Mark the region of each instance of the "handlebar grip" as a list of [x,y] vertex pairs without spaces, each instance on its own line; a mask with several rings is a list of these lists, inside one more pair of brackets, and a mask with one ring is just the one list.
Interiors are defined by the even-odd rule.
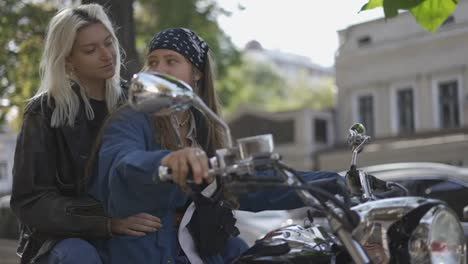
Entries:
[[[168,167],[161,165],[160,165],[158,169],[158,173],[159,181],[162,182],[173,182],[172,179],[172,169]],[[195,184],[196,186],[195,180],[194,182],[193,177],[191,169],[189,169],[188,177],[187,178],[186,183],[190,185],[191,184]],[[154,182],[157,182],[156,175],[153,179]]]
[[[191,170],[190,168],[187,176],[186,183],[189,188],[194,194],[201,193],[203,190],[207,185],[206,183],[197,184],[193,179],[193,175]],[[168,182],[173,183],[171,172],[172,172],[171,168],[164,166],[160,165],[158,169],[159,182]],[[156,184],[158,181],[155,174],[153,180]]]
[[[172,169],[168,167],[161,165],[158,168],[158,173],[157,178],[155,174],[152,181],[157,182],[159,178],[160,183],[161,182],[170,182],[172,181],[172,177],[171,172],[172,174]],[[216,176],[216,170],[213,169],[214,164],[217,162],[216,159],[210,161],[209,166],[209,170],[208,172],[210,176]],[[193,176],[191,168],[189,166],[189,174],[187,178],[187,183],[190,184],[195,184],[194,179],[193,181]]]

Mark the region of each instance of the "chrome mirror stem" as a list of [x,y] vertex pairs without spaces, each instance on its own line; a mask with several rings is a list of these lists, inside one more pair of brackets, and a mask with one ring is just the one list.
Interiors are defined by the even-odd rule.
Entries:
[[200,97],[196,96],[195,95],[193,99],[194,103],[194,106],[199,108],[202,112],[206,113],[209,117],[222,126],[225,131],[226,135],[226,143],[228,148],[232,148],[233,146],[230,128],[229,127],[225,121],[223,120],[217,115],[204,103]]

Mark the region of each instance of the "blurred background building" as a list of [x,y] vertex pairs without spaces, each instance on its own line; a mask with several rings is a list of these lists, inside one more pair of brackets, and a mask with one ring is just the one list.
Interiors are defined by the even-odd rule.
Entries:
[[355,122],[362,122],[373,139],[360,157],[360,165],[372,165],[392,162],[421,161],[439,162],[453,165],[468,166],[468,90],[466,86],[468,75],[468,2],[461,1],[457,10],[435,34],[429,33],[417,24],[410,13],[404,13],[390,20],[380,19],[351,26],[339,32],[340,47],[336,56],[335,71],[318,66],[298,56],[263,49],[258,42],[252,41],[245,47],[248,58],[270,64],[286,73],[288,79],[298,78],[300,72],[308,72],[311,85],[323,78],[332,76],[336,72],[337,100],[336,109],[319,111],[305,108],[286,112],[260,112],[256,109],[242,108],[229,119],[235,138],[266,133],[274,134],[276,149],[291,166],[302,169],[314,169],[340,171],[346,169],[350,161],[350,150],[345,144],[348,128]]
[[302,109],[294,111],[278,112],[273,113],[246,108],[244,108],[229,119],[229,123],[234,139],[265,134],[273,134],[275,145],[275,150],[282,155],[284,161],[289,165],[294,168],[302,170],[310,170],[314,169],[312,163],[314,152],[332,147],[335,141],[334,130],[335,132],[334,114],[333,110],[316,111],[311,109]]
[[368,134],[373,137],[372,143],[366,148],[360,159],[360,165],[367,165],[402,161],[429,161],[468,166],[468,90],[467,86],[468,74],[468,2],[462,0],[453,14],[435,34],[427,32],[418,25],[410,13],[404,13],[391,20],[381,19],[349,27],[339,32],[340,46],[336,58],[336,79],[338,94],[336,110],[337,116],[337,141],[333,149],[318,153],[316,157],[317,167],[326,170],[336,170],[345,169],[350,159],[350,152],[342,142],[346,139],[347,130],[354,122],[361,122],[366,126]]

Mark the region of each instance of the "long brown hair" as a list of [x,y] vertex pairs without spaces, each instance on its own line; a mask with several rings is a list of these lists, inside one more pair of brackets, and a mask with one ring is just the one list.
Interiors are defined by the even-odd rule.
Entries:
[[[215,155],[216,149],[224,148],[226,144],[225,137],[225,133],[221,127],[195,108],[190,108],[191,111],[195,117],[197,141],[209,157]],[[210,50],[207,55],[207,59],[202,77],[198,82],[194,90],[204,102],[215,114],[220,115],[221,107],[214,85],[215,69],[212,54]],[[156,129],[158,128],[156,141],[161,143],[162,147],[164,148],[173,150],[177,148],[176,138],[169,117],[163,117],[159,116],[154,118]],[[193,71],[197,71],[197,70],[192,64]]]
[[[217,149],[226,147],[225,132],[221,126],[208,118],[202,113],[194,108],[190,108],[195,118],[197,141],[206,153],[208,157],[214,156]],[[202,78],[194,88],[195,92],[212,111],[220,117],[221,107],[219,98],[214,85],[216,70],[212,52],[210,50],[207,54],[207,61],[206,61]],[[155,140],[160,143],[163,148],[173,150],[177,150],[177,139],[175,134],[169,117],[160,116],[154,118],[155,127],[157,130],[155,134]],[[223,196],[228,205],[233,209],[237,209],[239,204],[234,194],[225,188],[223,191]],[[192,66],[193,71],[199,71],[193,65]]]

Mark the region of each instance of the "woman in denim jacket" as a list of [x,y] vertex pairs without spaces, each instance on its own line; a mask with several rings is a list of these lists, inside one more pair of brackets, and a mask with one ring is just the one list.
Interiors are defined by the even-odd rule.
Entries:
[[[185,209],[190,198],[187,193],[187,176],[190,169],[195,183],[216,187],[216,181],[208,175],[208,156],[214,156],[215,150],[224,147],[222,128],[212,122],[194,108],[165,117],[135,111],[131,107],[126,106],[117,111],[109,120],[103,131],[99,154],[95,162],[95,168],[90,191],[96,198],[102,201],[108,214],[113,217],[123,217],[142,211],[161,218],[162,228],[143,237],[117,237],[95,242],[105,263],[229,263],[247,249],[246,244],[237,237],[228,238],[217,253],[204,255],[197,251],[196,239],[187,234],[185,224],[178,225],[178,212]],[[158,33],[151,42],[147,56],[144,70],[164,73],[175,77],[189,84],[213,112],[219,115],[220,109],[213,83],[213,65],[208,44],[194,32],[184,28],[173,28]],[[304,205],[293,191],[279,190],[252,193],[241,196],[238,201],[240,210],[254,211],[297,208]],[[159,181],[157,175],[160,164],[172,169],[172,183]],[[303,175],[308,180],[329,177],[336,177],[336,173],[314,172]]]

